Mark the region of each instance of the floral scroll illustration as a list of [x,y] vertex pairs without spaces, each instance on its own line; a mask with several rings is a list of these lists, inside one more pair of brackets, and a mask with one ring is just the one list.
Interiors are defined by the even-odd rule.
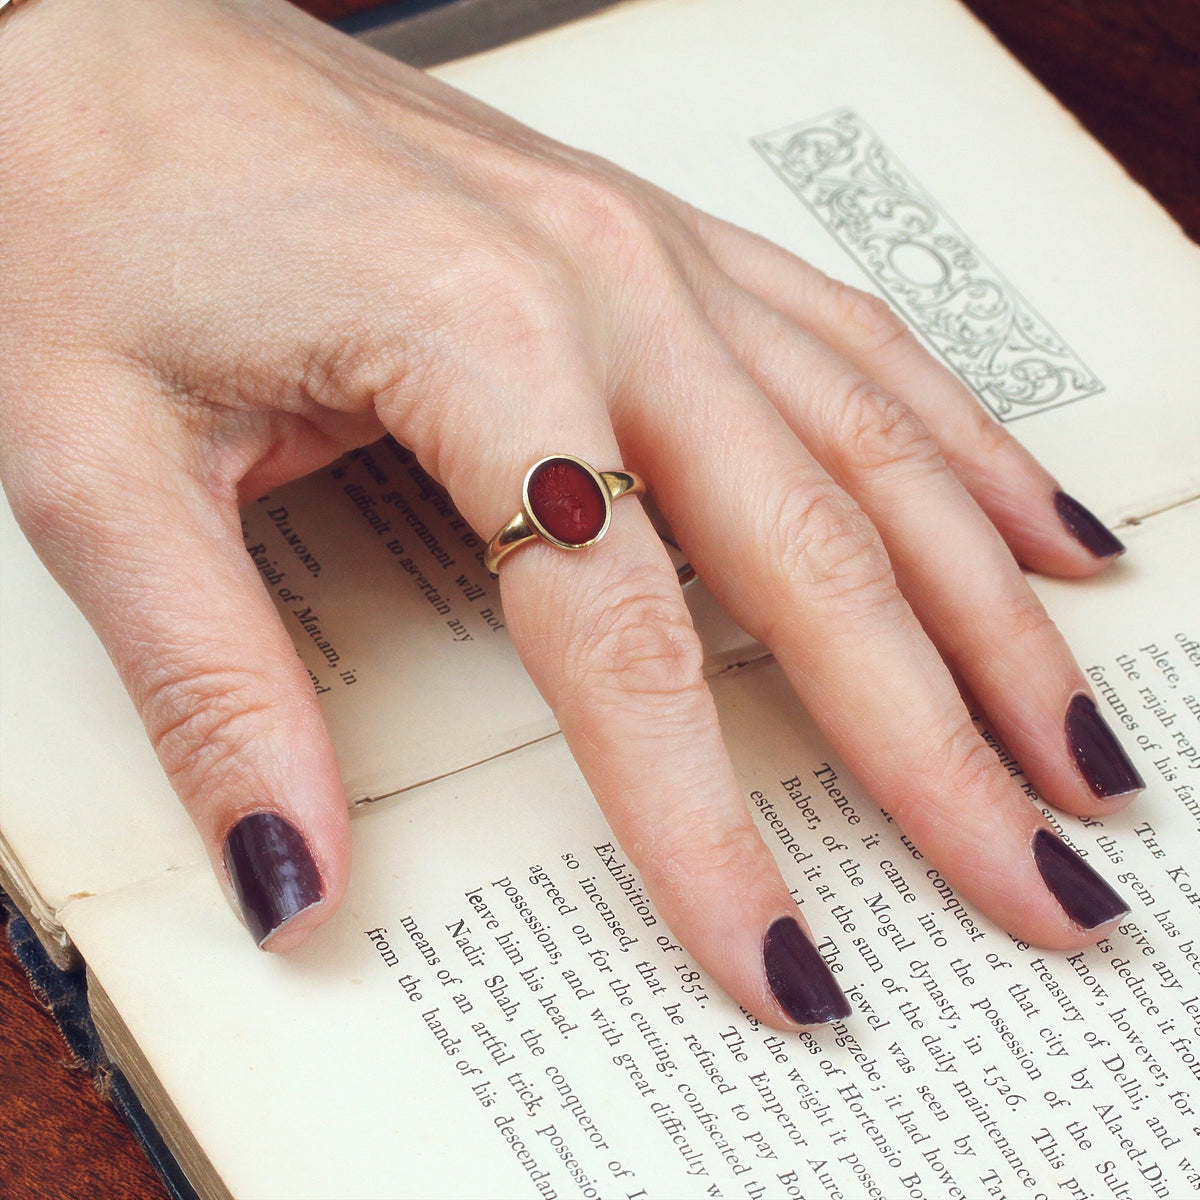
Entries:
[[1102,392],[1105,386],[912,177],[855,112],[843,110],[753,139],[752,144],[794,193],[868,275],[895,308],[1000,421],[1009,421]]

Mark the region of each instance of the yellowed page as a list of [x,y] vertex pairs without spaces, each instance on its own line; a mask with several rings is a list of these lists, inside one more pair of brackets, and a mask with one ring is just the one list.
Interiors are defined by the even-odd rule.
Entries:
[[1082,655],[1112,721],[1132,713],[1128,739],[1150,788],[1130,811],[1100,822],[1061,821],[1065,836],[1122,888],[1134,911],[1116,936],[1070,956],[1018,944],[963,905],[928,862],[915,856],[812,729],[773,663],[713,681],[748,801],[857,1012],[850,1020],[813,1034],[780,1035],[759,1027],[716,991],[673,940],[596,810],[559,736],[374,806],[354,823],[356,872],[342,911],[307,947],[284,960],[255,953],[203,868],[67,906],[65,923],[217,1173],[235,1197],[720,1196],[1175,1196],[1191,1194],[1200,1175],[1194,1132],[1200,1088],[1200,873],[1200,633],[1194,612],[1200,562],[1178,551],[1200,535],[1200,505],[1191,504],[1133,530],[1131,568],[1087,587],[1047,586],[1046,600]]
[[246,507],[242,521],[247,546],[311,677],[333,736],[351,802],[374,798],[457,769],[556,731],[554,719],[520,665],[507,634],[497,583],[482,565],[483,544],[407,451],[389,440],[348,455],[332,467]]

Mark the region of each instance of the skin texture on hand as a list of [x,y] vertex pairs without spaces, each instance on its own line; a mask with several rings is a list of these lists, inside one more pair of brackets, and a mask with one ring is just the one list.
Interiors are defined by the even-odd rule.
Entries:
[[[1109,814],[1142,785],[1087,698],[1089,686],[1016,565],[1076,577],[1102,570],[1119,548],[917,343],[884,304],[584,153],[566,148],[272,0],[60,0],[18,8],[0,36],[0,195],[4,316],[0,334],[4,486],[30,539],[102,637],[223,880],[261,945],[287,950],[335,910],[350,868],[344,796],[313,690],[241,544],[237,505],[388,431],[413,451],[485,538],[513,515],[527,466],[556,451],[644,475],[691,562],[741,625],[769,646],[843,760],[958,892],[1019,938],[1048,947],[1079,947],[1107,934],[1123,905],[1053,834],[976,732],[958,688],[969,688],[1042,796],[1070,814]],[[597,799],[673,931],[737,1003],[782,1029],[837,1018],[846,1011],[739,793],[700,671],[700,649],[668,557],[636,502],[621,501],[603,544],[576,556],[535,544],[506,559],[500,575],[508,627],[531,675],[552,706]]]

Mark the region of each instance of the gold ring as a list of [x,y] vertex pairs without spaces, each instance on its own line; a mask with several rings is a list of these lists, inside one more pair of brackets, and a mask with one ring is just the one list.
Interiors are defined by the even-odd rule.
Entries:
[[511,552],[532,541],[540,539],[562,549],[576,550],[595,545],[609,529],[612,502],[623,496],[645,494],[645,484],[637,474],[625,471],[599,472],[579,458],[568,455],[552,455],[535,462],[526,473],[522,487],[522,509],[491,538],[485,551],[484,564],[493,575],[497,575],[500,562]]

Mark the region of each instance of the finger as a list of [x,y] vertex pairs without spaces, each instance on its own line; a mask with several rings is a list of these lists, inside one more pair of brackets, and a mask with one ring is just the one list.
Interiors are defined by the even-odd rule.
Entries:
[[740,284],[853,363],[864,374],[909,404],[931,430],[948,462],[1007,541],[1015,557],[1027,567],[1047,574],[1076,577],[1095,574],[1123,552],[1124,546],[1086,507],[1069,495],[1037,460],[987,413],[961,381],[922,347],[912,331],[883,300],[838,282],[764,239],[710,218],[700,218],[701,233],[714,260]]
[[861,374],[853,364],[745,293],[730,294],[715,308],[717,325],[726,340],[742,349],[751,374],[831,477],[854,498],[882,536],[902,591],[941,653],[959,672],[1038,791],[1054,805],[1074,813],[1106,813],[1127,802],[1145,785],[1092,703],[1087,680],[991,522],[970,497],[941,454],[938,444],[912,409]]
[[[739,623],[769,646],[838,753],[875,799],[889,810],[955,889],[1019,938],[1050,947],[1082,946],[1102,935],[1126,908],[1080,859],[1071,882],[1048,872],[1038,851],[1046,826],[1041,814],[1021,793],[973,727],[949,672],[895,585],[886,552],[868,518],[803,449],[776,411],[723,351],[698,355],[693,341],[686,372],[657,358],[652,374],[667,412],[622,430],[642,456],[656,462],[657,498],[693,563]],[[723,446],[722,456],[708,453],[712,444]]]
[[[791,1028],[845,1017],[849,1010],[748,812],[721,740],[712,698],[701,675],[702,653],[667,555],[637,502],[626,498],[613,504],[610,530],[599,545],[575,554],[540,543],[522,546],[499,566],[507,626],[531,676],[553,709],[590,787],[660,913],[697,961],[735,1001],[776,1027]],[[525,373],[507,366],[463,372],[461,356],[448,388],[468,385],[453,409],[460,413],[506,413],[503,442],[480,462],[471,449],[489,440],[469,419],[437,443],[440,471],[463,515],[482,532],[499,529],[521,506],[520,480],[531,461],[564,449],[605,471],[623,465],[598,377],[552,333],[561,315],[529,312],[523,346],[537,328],[537,352],[524,357]],[[400,437],[412,431],[403,405],[382,414]],[[522,289],[526,302],[546,289]],[[426,461],[436,459],[432,445],[425,447]]]
[[[118,375],[88,379],[86,389],[46,391],[44,410],[67,415],[78,438],[65,448],[56,433],[55,455],[73,464],[73,473],[50,495],[31,481],[36,462],[15,454],[9,478],[14,510],[41,555],[96,629],[125,682],[172,783],[196,824],[224,889],[263,949],[286,950],[299,943],[337,908],[349,870],[348,820],[334,755],[311,684],[242,544],[233,482],[197,477],[203,463],[220,459],[220,443],[187,430],[154,390]],[[98,391],[110,400],[103,429],[89,426],[89,398]],[[23,444],[39,442],[36,431],[25,430]]]
[[654,902],[673,931],[732,999],[777,1026],[815,1025],[847,1016],[850,1008],[814,947],[813,937],[751,819],[722,742],[712,698],[701,674],[702,654],[670,562],[642,514],[624,503],[604,544],[586,557],[566,562],[549,547],[530,547],[503,567],[506,617],[534,678],[554,708],[566,736],[619,841],[641,873]]

